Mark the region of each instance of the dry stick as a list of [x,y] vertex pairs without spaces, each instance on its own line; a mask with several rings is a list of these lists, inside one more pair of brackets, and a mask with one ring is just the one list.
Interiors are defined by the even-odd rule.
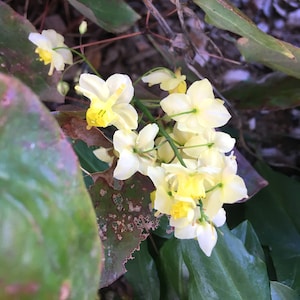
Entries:
[[98,45],[102,44],[109,43],[123,39],[124,39],[140,35],[144,34],[141,32],[133,32],[135,33],[125,34],[124,35],[111,38],[99,41],[93,42],[88,43],[79,45],[74,47],[71,48],[73,49],[78,49],[86,47]]
[[168,24],[159,12],[154,5],[153,5],[151,0],[143,0],[144,3],[147,8],[153,16],[157,21],[167,36],[168,36],[172,39],[176,36]]

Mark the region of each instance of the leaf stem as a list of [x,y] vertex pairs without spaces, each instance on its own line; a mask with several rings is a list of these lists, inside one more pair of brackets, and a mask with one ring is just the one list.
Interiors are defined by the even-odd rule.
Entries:
[[170,136],[166,131],[160,122],[159,122],[153,117],[151,113],[148,109],[139,99],[135,98],[133,100],[134,102],[137,106],[151,122],[155,123],[158,125],[160,133],[165,137],[173,151],[175,155],[178,159],[182,166],[186,167],[186,165],[183,160],[178,150],[178,149],[173,140]]

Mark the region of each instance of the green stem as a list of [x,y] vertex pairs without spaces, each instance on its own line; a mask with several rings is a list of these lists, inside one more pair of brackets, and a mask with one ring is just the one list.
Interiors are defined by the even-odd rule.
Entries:
[[51,49],[54,50],[61,49],[65,49],[69,50],[79,56],[90,68],[97,76],[101,77],[101,76],[98,72],[88,60],[86,57],[86,56],[79,52],[71,48],[65,47],[58,47]]
[[208,190],[204,192],[206,193],[210,192],[217,188],[221,188],[223,184],[221,183],[223,182],[221,182],[217,184]]
[[205,144],[201,144],[188,146],[180,146],[177,148],[182,149],[188,149],[192,148],[205,147],[211,148],[214,144],[215,143],[209,143]]
[[195,109],[193,109],[189,111],[182,112],[177,114],[172,115],[168,115],[169,118],[171,118],[186,114],[196,113],[197,111],[197,109],[193,108]]
[[136,98],[134,98],[134,102],[137,106],[151,122],[155,123],[158,125],[160,133],[165,137],[173,151],[175,155],[178,159],[182,166],[186,167],[186,165],[183,160],[173,140],[163,127],[161,123],[157,122],[145,105],[138,99]]

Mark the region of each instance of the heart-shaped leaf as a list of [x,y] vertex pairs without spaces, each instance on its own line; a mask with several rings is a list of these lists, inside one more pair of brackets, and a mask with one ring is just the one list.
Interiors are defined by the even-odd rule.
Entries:
[[222,226],[218,235],[218,242],[212,253],[211,257],[206,257],[199,247],[197,240],[185,240],[171,239],[167,241],[161,249],[160,253],[161,263],[165,281],[161,284],[164,292],[163,299],[193,299],[198,300],[205,299],[262,299],[270,299],[270,290],[266,267],[263,261],[256,257],[249,254],[240,240],[233,235],[226,226]]
[[41,299],[92,299],[96,296],[100,277],[101,249],[95,214],[91,201],[84,185],[77,158],[55,120],[31,90],[16,79],[0,74],[0,266],[0,299],[20,299],[24,300]]

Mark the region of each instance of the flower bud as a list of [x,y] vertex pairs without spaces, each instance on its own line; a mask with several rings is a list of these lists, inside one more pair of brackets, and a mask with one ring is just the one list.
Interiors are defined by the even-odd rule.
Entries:
[[59,83],[57,85],[57,89],[60,94],[64,96],[67,94],[70,88],[68,83],[64,81],[59,81]]
[[82,35],[86,33],[87,29],[87,22],[86,21],[82,21],[79,27],[79,33]]

